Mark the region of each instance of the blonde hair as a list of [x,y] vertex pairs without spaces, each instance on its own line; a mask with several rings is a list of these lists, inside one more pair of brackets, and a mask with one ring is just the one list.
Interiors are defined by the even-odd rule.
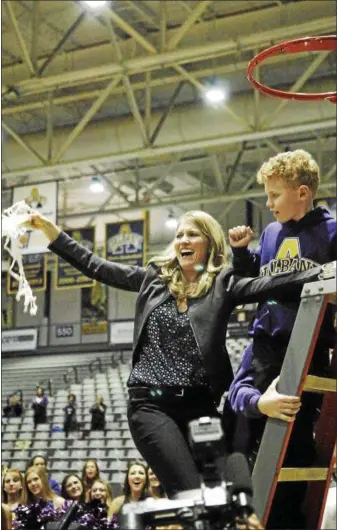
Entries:
[[194,297],[198,297],[207,293],[211,287],[215,277],[226,265],[226,246],[224,233],[219,223],[212,216],[205,212],[201,211],[188,211],[179,220],[178,227],[184,222],[189,221],[193,223],[201,232],[207,240],[208,246],[208,259],[204,268],[200,273],[197,283],[189,287],[186,283],[174,249],[174,241],[169,245],[162,255],[156,256],[149,261],[149,264],[153,263],[160,268],[160,278],[167,283],[171,294],[179,299],[183,299],[187,296]]
[[20,480],[22,489],[18,496],[19,496],[19,502],[21,502],[22,496],[23,487],[24,479],[23,481],[23,476],[20,470],[16,468],[7,468],[4,472],[2,478],[2,502],[4,503],[8,503],[8,495],[6,491],[5,490],[5,484],[6,476],[10,473],[16,475]]
[[39,466],[40,467],[30,466],[26,471],[24,475],[23,488],[22,503],[27,505],[35,502],[35,499],[33,495],[30,491],[27,484],[28,475],[32,473],[36,473],[41,480],[42,486],[42,491],[40,497],[46,500],[50,500],[54,501],[58,496],[54,493],[49,484],[48,480],[48,476],[46,472],[43,468]]
[[315,197],[320,180],[320,170],[318,165],[310,153],[299,148],[298,150],[281,153],[271,158],[262,165],[257,175],[257,180],[259,184],[265,184],[269,179],[276,178],[280,178],[288,185],[294,188],[302,185],[306,185]]
[[94,484],[98,483],[103,485],[105,488],[107,497],[105,503],[108,509],[108,517],[111,517],[113,514],[113,508],[112,504],[113,500],[113,496],[111,487],[109,483],[99,478],[100,479],[95,479],[91,487],[89,494],[89,499],[92,500],[92,490],[94,486]]

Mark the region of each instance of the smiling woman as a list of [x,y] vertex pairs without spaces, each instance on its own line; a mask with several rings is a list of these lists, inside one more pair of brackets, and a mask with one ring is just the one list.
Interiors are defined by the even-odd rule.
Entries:
[[[26,224],[28,228],[41,230],[50,242],[49,249],[89,277],[113,287],[138,293],[134,329],[133,367],[127,384],[129,388],[128,421],[136,447],[162,483],[168,496],[173,497],[177,492],[200,488],[200,475],[187,440],[187,427],[189,422],[202,416],[219,417],[217,407],[224,392],[228,389],[234,375],[225,344],[226,330],[230,314],[237,305],[264,300],[271,296],[275,299],[299,298],[303,284],[317,279],[321,271],[320,267],[302,273],[274,278],[265,277],[241,279],[235,276],[232,269],[226,268],[225,237],[219,223],[205,211],[191,211],[180,218],[174,240],[163,254],[152,259],[146,267],[131,266],[108,261],[100,258],[71,238],[53,223],[35,212]],[[141,469],[135,479],[130,480],[129,487],[143,491]]]
[[113,514],[119,513],[124,503],[143,501],[147,496],[147,492],[148,482],[145,464],[137,460],[134,461],[130,461],[127,466],[125,479],[123,489],[123,495],[115,498],[111,505],[111,509]]
[[35,502],[39,499],[42,499],[46,501],[50,501],[56,509],[60,508],[64,505],[65,499],[55,494],[50,487],[48,481],[48,477],[45,471],[42,467],[36,467],[32,466],[27,469],[24,476],[23,493],[22,503],[27,505]]

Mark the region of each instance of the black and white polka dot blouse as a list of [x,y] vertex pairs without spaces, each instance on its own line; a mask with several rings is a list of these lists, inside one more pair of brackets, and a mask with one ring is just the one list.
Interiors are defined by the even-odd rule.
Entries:
[[173,386],[183,387],[196,386],[208,386],[207,377],[204,369],[199,351],[189,319],[188,311],[179,314],[175,299],[171,297],[153,310],[146,323],[142,335],[140,345],[140,356],[132,371],[128,381],[128,386],[168,387]]

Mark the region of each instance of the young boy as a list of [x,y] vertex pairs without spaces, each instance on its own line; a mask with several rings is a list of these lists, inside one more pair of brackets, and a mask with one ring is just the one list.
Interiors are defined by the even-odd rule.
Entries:
[[[257,175],[258,182],[264,185],[267,198],[266,204],[277,220],[269,224],[263,232],[257,250],[253,252],[247,248],[254,234],[249,227],[242,226],[229,230],[229,238],[233,253],[233,266],[240,275],[248,276],[285,274],[305,270],[335,260],[337,256],[337,222],[324,207],[313,208],[313,202],[319,183],[319,167],[311,155],[302,149],[279,154],[263,164]],[[310,466],[315,459],[315,451],[313,434],[316,411],[320,404],[320,396],[304,392],[301,405],[298,397],[280,395],[277,391],[277,383],[298,308],[298,303],[284,304],[269,300],[259,306],[251,331],[253,342],[245,351],[238,371],[228,393],[228,400],[232,408],[239,416],[239,421],[243,421],[242,416],[248,418],[249,436],[247,443],[247,453],[254,462],[265,424],[267,416],[287,421],[295,421],[284,464],[289,467]],[[300,513],[300,506],[305,494],[305,483],[279,483],[268,522],[268,528],[305,528],[305,517]],[[328,348],[333,347],[334,333],[331,313],[324,319],[309,372],[323,376],[329,363]]]

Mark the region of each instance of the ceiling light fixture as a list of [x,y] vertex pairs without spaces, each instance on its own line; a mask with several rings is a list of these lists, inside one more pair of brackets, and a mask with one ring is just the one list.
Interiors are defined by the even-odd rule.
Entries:
[[104,187],[99,177],[95,176],[93,177],[92,178],[91,183],[89,187],[90,191],[94,193],[101,193],[104,191]]
[[211,103],[220,103],[225,100],[225,96],[226,96],[224,89],[220,87],[214,87],[216,86],[212,87],[211,87],[206,90],[204,95],[206,100]]
[[168,217],[165,223],[165,226],[170,229],[176,229],[178,224],[178,221],[175,216],[172,210],[170,210],[168,216]]
[[107,0],[83,0],[86,5],[91,8],[95,8],[93,9],[99,8],[107,4]]

